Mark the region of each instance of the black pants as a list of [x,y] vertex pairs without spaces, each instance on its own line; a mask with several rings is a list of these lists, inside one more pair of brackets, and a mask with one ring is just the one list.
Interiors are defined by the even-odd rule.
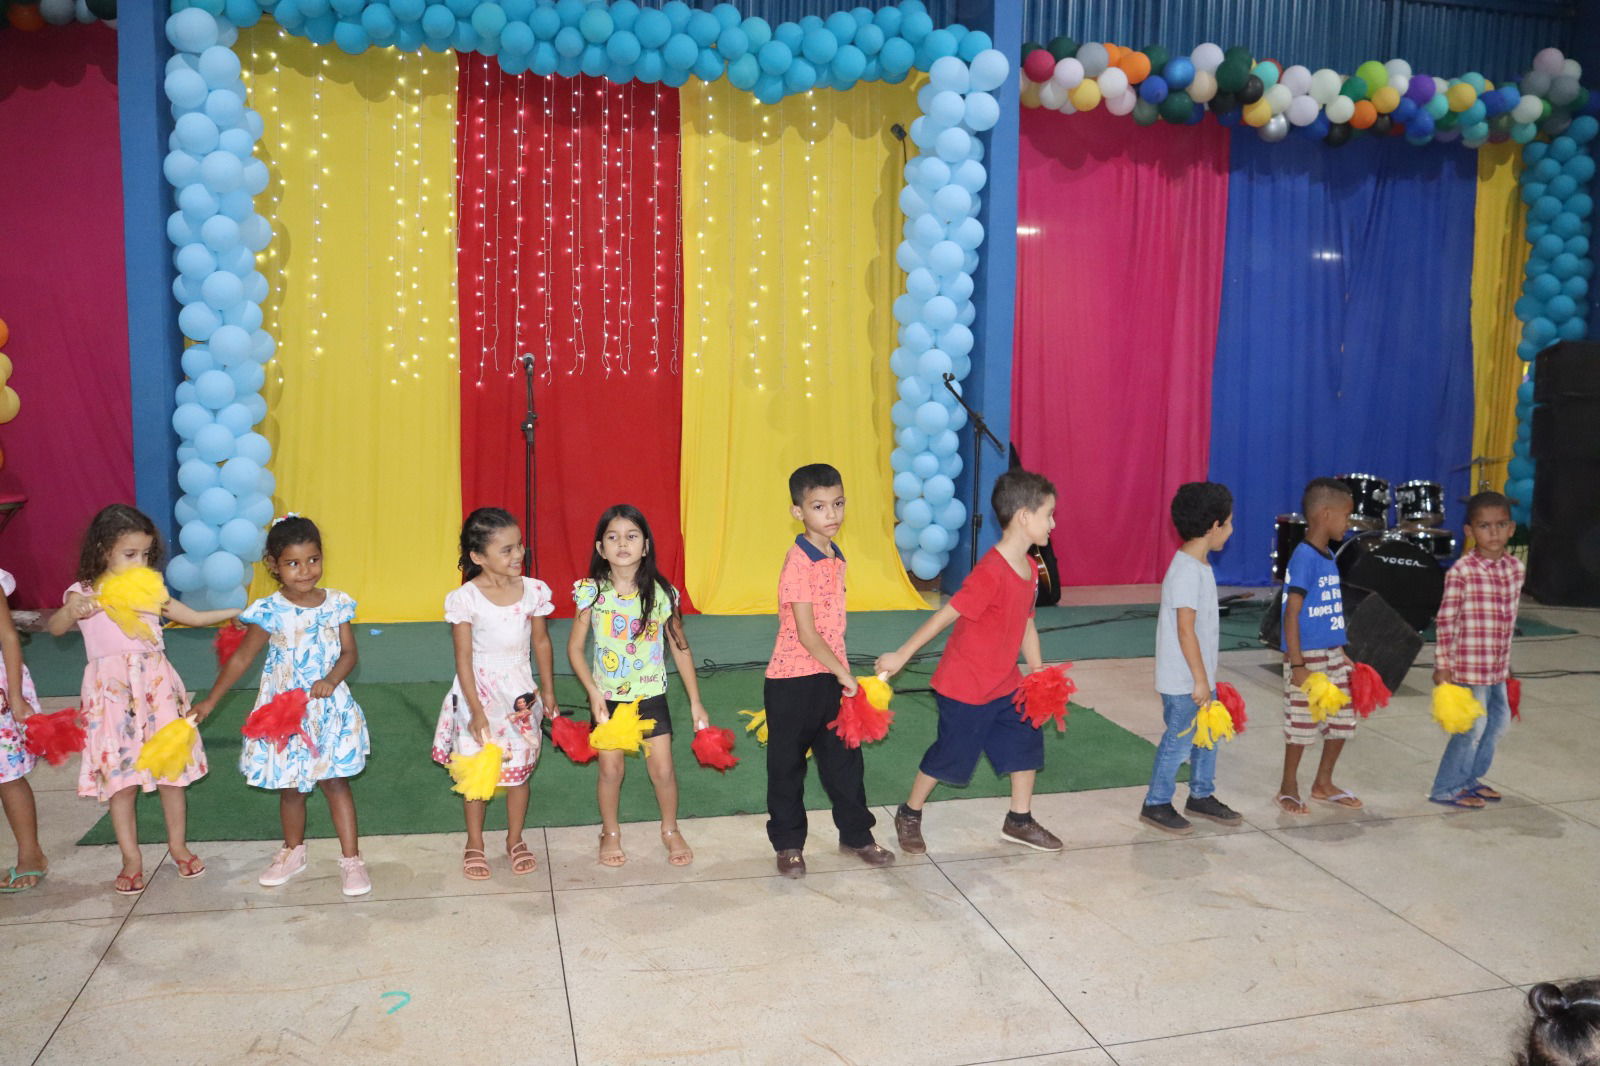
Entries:
[[763,689],[767,715],[768,835],[775,850],[803,849],[808,831],[804,797],[808,748],[812,753],[822,784],[832,804],[833,816],[843,846],[861,847],[874,843],[871,830],[876,820],[867,805],[863,778],[864,764],[861,748],[848,748],[827,725],[837,717],[842,691],[839,681],[829,673],[790,678],[767,678]]

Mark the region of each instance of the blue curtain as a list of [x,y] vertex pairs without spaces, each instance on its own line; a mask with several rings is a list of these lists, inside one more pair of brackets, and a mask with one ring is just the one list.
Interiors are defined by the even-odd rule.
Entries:
[[1476,154],[1454,145],[1417,148],[1398,140],[1367,137],[1337,149],[1297,137],[1273,145],[1239,129],[1232,138],[1224,278],[1214,369],[1210,477],[1231,487],[1235,497],[1235,534],[1216,562],[1219,583],[1268,584],[1275,515],[1299,510],[1302,487],[1311,477],[1363,471],[1397,483],[1421,478],[1443,483],[1450,508],[1447,526],[1459,536],[1469,476],[1461,467],[1472,457],[1473,377],[1469,305],[1476,176]]

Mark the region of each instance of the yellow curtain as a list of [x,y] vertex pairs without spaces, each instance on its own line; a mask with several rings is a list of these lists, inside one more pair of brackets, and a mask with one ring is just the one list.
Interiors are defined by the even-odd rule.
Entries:
[[889,409],[897,394],[887,360],[896,340],[891,307],[904,282],[893,256],[902,228],[897,202],[905,151],[888,128],[916,117],[915,83],[861,85],[846,93],[813,92],[767,107],[723,80],[709,85],[693,82],[681,89],[684,340],[682,492],[687,586],[698,608],[710,614],[772,613],[781,558],[801,527],[789,514],[788,475],[801,464],[826,461],[841,470],[848,504],[840,543],[849,560],[848,605],[853,611],[925,607],[908,580],[893,542],[893,497],[888,459],[893,443]]
[[[264,432],[274,444],[275,506],[312,517],[324,532],[325,583],[358,599],[362,621],[407,621],[440,617],[442,596],[457,583],[453,563],[460,516],[459,433],[454,216],[456,65],[454,53],[410,55],[389,48],[352,56],[283,33],[267,20],[242,33],[236,50],[243,59],[250,101],[266,122],[260,149],[274,176],[260,209],[273,222],[274,240],[259,267],[271,283],[265,326],[279,341],[266,390],[270,411]],[[258,568],[251,595],[264,595],[276,587],[264,568]]]
[[1496,460],[1472,471],[1472,489],[1478,490],[1480,477],[1494,490],[1503,487],[1516,427],[1516,389],[1524,377],[1525,363],[1515,354],[1521,327],[1512,307],[1519,295],[1529,248],[1524,239],[1525,209],[1520,200],[1517,179],[1521,169],[1521,145],[1510,142],[1479,148],[1471,302],[1475,397],[1473,456]]

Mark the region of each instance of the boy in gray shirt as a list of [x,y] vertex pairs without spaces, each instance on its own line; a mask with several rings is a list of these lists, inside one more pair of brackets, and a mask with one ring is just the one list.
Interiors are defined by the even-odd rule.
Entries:
[[1239,824],[1241,816],[1213,796],[1216,749],[1193,745],[1193,731],[1198,711],[1214,699],[1219,639],[1219,612],[1216,585],[1208,554],[1221,549],[1232,534],[1233,499],[1225,485],[1194,481],[1180,486],[1171,503],[1171,516],[1183,543],[1175,555],[1164,578],[1158,619],[1155,664],[1156,687],[1162,701],[1165,730],[1157,751],[1149,788],[1140,816],[1142,822],[1178,835],[1192,832],[1192,824],[1172,806],[1178,769],[1187,757],[1192,769],[1185,812],[1228,825]]

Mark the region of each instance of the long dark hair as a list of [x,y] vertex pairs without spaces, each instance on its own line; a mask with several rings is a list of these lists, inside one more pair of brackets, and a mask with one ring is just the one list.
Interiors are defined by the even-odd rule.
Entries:
[[493,534],[499,530],[518,525],[516,520],[507,510],[496,507],[482,507],[470,512],[463,525],[459,543],[460,552],[458,566],[462,573],[464,581],[470,581],[482,572],[482,567],[471,559],[471,553],[484,553]]
[[148,560],[149,567],[159,569],[164,553],[162,536],[150,518],[136,508],[123,504],[113,504],[104,508],[93,517],[84,535],[77,570],[77,581],[90,585],[108,569],[108,557],[117,540],[125,534],[134,533],[151,535],[152,539]]
[[588,576],[596,582],[611,582],[611,568],[597,548],[611,522],[619,518],[632,523],[639,529],[648,546],[642,558],[636,577],[640,606],[640,620],[647,627],[652,617],[658,590],[667,597],[671,609],[665,628],[674,645],[680,650],[686,650],[688,645],[683,633],[676,593],[671,585],[659,572],[654,551],[655,542],[647,520],[640,510],[630,504],[617,504],[609,508],[600,516],[593,539],[596,546],[592,551]]

